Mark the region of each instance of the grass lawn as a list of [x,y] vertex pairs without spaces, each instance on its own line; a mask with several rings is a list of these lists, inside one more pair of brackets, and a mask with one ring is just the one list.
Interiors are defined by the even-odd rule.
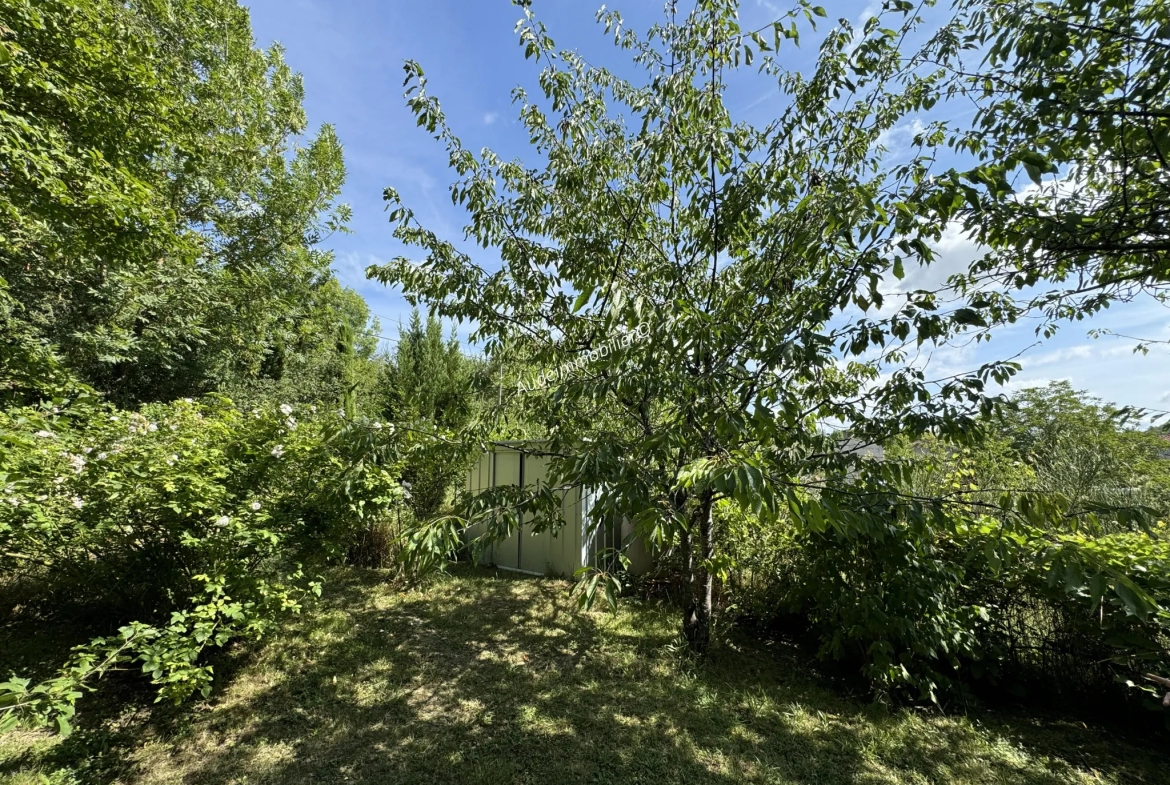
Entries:
[[329,583],[322,604],[264,643],[223,657],[217,692],[202,704],[156,707],[138,690],[116,683],[117,699],[83,701],[76,732],[64,741],[43,734],[13,733],[0,738],[0,782],[271,783],[745,783],[1170,783],[1170,759],[1096,728],[993,714],[949,718],[852,702],[819,685],[793,652],[749,641],[722,647],[698,666],[674,653],[676,614],[651,603],[626,602],[618,615],[578,612],[562,582],[505,577],[467,568],[419,592],[396,593],[372,572],[342,572]]

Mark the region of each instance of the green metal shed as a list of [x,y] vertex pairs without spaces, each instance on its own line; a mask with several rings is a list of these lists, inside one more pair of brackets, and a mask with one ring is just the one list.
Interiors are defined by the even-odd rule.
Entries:
[[[632,527],[624,522],[621,526],[606,525],[592,516],[593,490],[580,487],[574,487],[562,492],[561,513],[563,524],[557,532],[546,531],[534,534],[531,530],[530,517],[506,540],[492,544],[481,556],[480,564],[531,574],[571,577],[578,568],[588,565],[597,566],[599,554],[606,549],[619,546],[622,538],[629,535]],[[498,445],[482,455],[469,470],[466,488],[472,493],[503,485],[538,486],[547,482],[549,458],[541,453],[541,442],[507,442]],[[632,562],[631,571],[643,571],[650,563],[640,543],[634,543],[629,552]],[[473,538],[482,531],[483,524],[468,531],[468,539]]]

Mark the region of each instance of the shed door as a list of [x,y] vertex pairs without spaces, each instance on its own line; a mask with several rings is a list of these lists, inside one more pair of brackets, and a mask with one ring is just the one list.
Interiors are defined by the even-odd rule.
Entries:
[[[537,535],[532,534],[532,516],[528,515],[523,529],[520,544],[520,568],[526,571],[543,574],[549,570],[553,560],[553,535],[547,530]],[[547,459],[542,456],[522,456],[524,482],[525,486],[536,488],[547,484]]]
[[[495,453],[496,471],[495,486],[514,485],[520,484],[521,456],[517,451],[500,450]],[[519,568],[520,562],[520,534],[514,531],[508,538],[495,544],[493,551],[493,561],[497,566],[515,569]]]

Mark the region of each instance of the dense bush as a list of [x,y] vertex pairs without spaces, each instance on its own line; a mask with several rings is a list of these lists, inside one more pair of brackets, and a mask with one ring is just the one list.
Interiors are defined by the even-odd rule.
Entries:
[[[941,700],[978,685],[1114,701],[1127,699],[1118,684],[1139,687],[1144,672],[1170,670],[1170,532],[1154,510],[1116,504],[1115,486],[1142,488],[1142,500],[1162,499],[1161,465],[1118,459],[1147,440],[1143,434],[1118,428],[1105,408],[1094,414],[1099,432],[1116,437],[1094,439],[1092,456],[1066,442],[1076,434],[1072,427],[1054,428],[1063,450],[1061,461],[1018,450],[1012,435],[1042,432],[1039,426],[1019,428],[1019,412],[974,444],[952,445],[931,438],[889,444],[885,460],[861,476],[797,499],[789,515],[770,521],[728,509],[720,518],[732,541],[723,551],[729,566],[726,601],[730,610],[763,621],[798,618],[815,634],[822,657],[856,663],[877,693]],[[1098,480],[1070,489],[1054,486],[1054,464],[1081,478],[1075,456],[1091,461]],[[883,522],[849,514],[840,497],[865,492]],[[1048,407],[1046,417],[1034,404],[1047,396],[1033,390],[1024,400],[1024,412],[1034,424],[1061,416]]]
[[17,678],[0,687],[0,726],[54,719],[66,726],[75,700],[105,668],[136,661],[166,698],[177,699],[209,690],[212,671],[202,654],[205,648],[263,634],[281,614],[298,611],[305,598],[321,590],[305,569],[340,559],[402,498],[398,437],[389,426],[350,423],[337,411],[285,405],[244,413],[222,397],[145,406],[139,411],[120,411],[83,389],[73,397],[0,412],[0,482],[4,491],[0,514],[0,565],[9,586],[26,596],[26,612],[85,612],[92,618],[134,620],[77,650],[59,676],[35,687]]
[[942,701],[980,683],[1083,698],[1124,699],[1116,684],[1139,685],[1142,673],[1170,671],[1170,582],[1170,547],[1164,523],[1153,529],[1098,537],[1017,527],[1005,537],[1003,521],[985,516],[952,528],[894,515],[884,531],[853,532],[826,515],[820,521],[756,523],[752,529],[773,530],[766,538],[744,540],[729,561],[726,609],[758,622],[799,620],[814,634],[824,658],[857,664],[876,694]]
[[792,584],[797,580],[797,569],[802,563],[801,548],[797,531],[786,515],[774,520],[767,520],[743,510],[725,499],[715,509],[717,525],[728,534],[720,553],[727,567],[724,588],[724,609],[729,621],[767,625],[796,613]]
[[1170,579],[1170,536],[1163,522],[1148,532],[1126,532],[1094,537],[1077,533],[1049,536],[1028,570],[985,570],[969,585],[969,592],[993,609],[986,631],[986,665],[970,675],[1017,694],[1051,695],[1116,705],[1119,699],[1130,698],[1117,685],[1153,687],[1139,683],[1144,672],[1165,672],[1170,665]]
[[[1170,668],[1166,647],[1170,590],[1165,577],[1170,545],[1155,535],[1138,532],[1095,538],[1073,533],[1059,534],[1017,525],[1005,537],[1003,520],[984,516],[952,529],[930,525],[925,518],[897,521],[885,531],[849,536],[830,527],[799,536],[801,559],[790,596],[819,634],[823,656],[862,662],[864,672],[878,692],[901,691],[934,700],[976,680],[1019,687],[1029,683],[1046,692],[1109,694],[1113,680],[1137,681],[1145,671]],[[1067,644],[1063,656],[1049,646],[1060,639]]]
[[[362,298],[336,281],[322,239],[343,229],[351,211],[336,201],[346,174],[340,142],[329,125],[308,137],[301,78],[286,65],[280,47],[256,48],[245,9],[235,0],[129,0],[14,0],[0,17],[0,436],[0,587],[5,593],[3,612],[71,620],[94,640],[74,651],[57,675],[37,685],[15,675],[0,687],[0,730],[18,722],[67,725],[77,699],[109,668],[138,664],[158,688],[160,698],[179,699],[209,689],[213,670],[203,652],[235,638],[258,636],[321,589],[312,574],[325,563],[345,561],[384,567],[398,563],[401,514],[431,513],[442,504],[461,465],[422,428],[396,429],[376,419],[448,427],[471,412],[470,364],[454,344],[414,329],[406,352],[392,368],[377,352],[377,329]],[[416,493],[399,482],[407,468]]]

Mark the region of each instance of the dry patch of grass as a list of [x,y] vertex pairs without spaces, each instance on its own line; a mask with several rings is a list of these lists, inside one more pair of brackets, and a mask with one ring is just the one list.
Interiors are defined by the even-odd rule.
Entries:
[[65,741],[33,733],[0,737],[0,778],[13,782],[254,783],[706,783],[1016,783],[1031,784],[1168,782],[1170,775],[1156,753],[1079,726],[1001,718],[948,718],[849,702],[817,685],[792,655],[750,642],[721,648],[699,665],[674,653],[676,614],[655,604],[627,601],[617,615],[578,613],[563,582],[498,577],[485,570],[463,570],[419,592],[395,593],[372,571],[336,575],[321,605],[260,647],[224,658],[220,690],[203,705],[153,708],[147,699],[122,694],[107,704],[130,707],[104,713],[101,703],[83,705],[77,732]]

